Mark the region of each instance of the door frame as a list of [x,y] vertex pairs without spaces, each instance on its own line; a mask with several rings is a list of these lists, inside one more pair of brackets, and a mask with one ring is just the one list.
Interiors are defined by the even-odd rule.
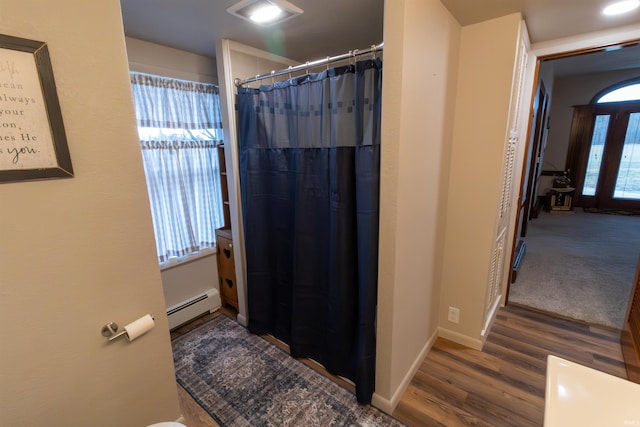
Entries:
[[636,272],[634,284],[631,291],[630,298],[630,302],[621,333],[621,341],[623,356],[629,380],[640,384],[640,327],[638,326],[640,323],[640,259],[639,259]]
[[[545,43],[542,47],[532,46],[531,54],[535,56],[535,70],[533,74],[532,91],[530,95],[530,113],[527,118],[528,122],[527,136],[522,157],[522,167],[517,204],[519,210],[522,203],[525,186],[531,172],[526,166],[530,164],[532,152],[531,148],[532,140],[534,103],[537,95],[540,66],[541,61],[562,58],[603,51],[608,49],[634,45],[640,42],[640,28],[627,31],[606,33],[602,35],[587,39],[571,40],[560,41],[556,44]],[[519,211],[513,222],[510,262],[510,268],[513,268],[515,260],[519,262],[524,254],[517,250],[522,221]],[[508,302],[513,270],[507,275],[508,278],[501,304],[505,306]]]
[[[519,193],[516,205],[517,209],[513,237],[513,246],[511,252],[509,278],[505,293],[505,302],[508,298],[509,288],[511,283],[515,282],[517,274],[517,268],[524,255],[526,248],[523,238],[525,238],[528,222],[531,218],[531,212],[535,205],[537,183],[540,171],[536,167],[542,143],[546,138],[545,128],[548,120],[550,95],[542,81],[538,82],[540,61],[537,60],[533,78],[536,83],[533,89],[526,139],[524,159],[521,172]],[[535,173],[538,177],[534,178]],[[529,151],[532,145],[533,149]]]
[[522,171],[527,174],[527,184],[526,199],[523,201],[522,224],[520,232],[520,237],[526,237],[527,225],[529,220],[532,219],[532,210],[536,206],[539,182],[544,151],[546,147],[547,132],[549,116],[549,108],[551,95],[545,87],[544,82],[540,81],[538,85],[537,98],[537,106],[534,101],[534,108],[535,126],[533,134],[533,142],[532,152],[528,154],[528,169]]

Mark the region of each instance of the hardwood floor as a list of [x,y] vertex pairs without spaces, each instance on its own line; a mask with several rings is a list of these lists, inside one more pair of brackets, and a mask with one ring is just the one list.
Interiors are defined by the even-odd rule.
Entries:
[[551,354],[624,378],[626,374],[621,351],[618,331],[554,317],[515,306],[501,308],[482,351],[473,350],[439,337],[417,372],[393,414],[398,419],[412,427],[427,426],[539,426],[543,425],[546,364],[546,357]]
[[[179,404],[184,421],[183,423],[188,427],[219,427],[218,423],[199,405],[183,387],[177,383]],[[194,329],[204,323],[221,314],[225,314],[231,318],[236,319],[237,313],[233,308],[223,307],[218,311],[202,316],[194,320],[171,331],[171,338],[172,340]]]
[[184,419],[183,425],[184,424],[189,427],[219,427],[219,424],[194,400],[188,392],[178,385],[178,395],[181,412]]
[[[439,337],[404,394],[393,415],[411,427],[430,426],[541,426],[543,422],[546,364],[547,355],[552,354],[624,378],[626,374],[621,352],[618,331],[554,317],[515,306],[500,309],[482,352],[474,350]],[[188,427],[217,426],[214,420],[178,385],[182,413]],[[172,332],[172,339],[219,314],[215,313],[200,318]],[[235,319],[234,310],[222,309],[224,313]],[[310,366],[322,373],[322,369],[309,361]]]

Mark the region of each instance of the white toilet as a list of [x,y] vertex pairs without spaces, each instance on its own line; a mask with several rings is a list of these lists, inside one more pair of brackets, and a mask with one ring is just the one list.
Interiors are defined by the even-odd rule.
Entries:
[[161,422],[148,426],[149,427],[186,427],[185,425],[177,422]]

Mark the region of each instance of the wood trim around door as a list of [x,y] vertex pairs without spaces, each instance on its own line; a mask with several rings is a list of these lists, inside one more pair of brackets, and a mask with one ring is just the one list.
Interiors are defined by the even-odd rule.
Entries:
[[640,260],[639,260],[633,288],[631,293],[629,306],[621,334],[621,344],[626,367],[629,380],[640,384]]

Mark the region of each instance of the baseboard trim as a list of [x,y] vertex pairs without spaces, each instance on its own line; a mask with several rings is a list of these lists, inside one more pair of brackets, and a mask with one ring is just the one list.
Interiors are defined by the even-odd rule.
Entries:
[[440,327],[438,331],[438,335],[443,338],[448,339],[462,345],[481,351],[483,346],[483,341],[480,339],[476,339],[445,328]]
[[481,332],[481,342],[483,347],[489,332],[491,328],[496,316],[502,300],[502,294],[498,297],[497,297],[488,315],[487,320],[485,324],[485,328]]
[[396,390],[391,397],[391,399],[388,399],[374,392],[372,399],[372,405],[386,413],[391,415],[400,401],[403,395],[417,371],[439,335],[439,330],[436,329],[427,342],[413,363],[411,367]]
[[396,402],[395,406],[392,402],[394,399],[389,400],[374,392],[371,405],[377,408],[386,413],[391,415],[397,404]]
[[248,322],[247,318],[239,313],[237,315],[236,321],[245,327],[248,327]]

